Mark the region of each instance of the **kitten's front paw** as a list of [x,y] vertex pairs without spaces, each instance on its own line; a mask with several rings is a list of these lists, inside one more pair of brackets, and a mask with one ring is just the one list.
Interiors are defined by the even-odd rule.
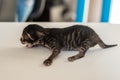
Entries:
[[52,64],[52,60],[48,59],[44,61],[44,65],[46,66],[50,66]]

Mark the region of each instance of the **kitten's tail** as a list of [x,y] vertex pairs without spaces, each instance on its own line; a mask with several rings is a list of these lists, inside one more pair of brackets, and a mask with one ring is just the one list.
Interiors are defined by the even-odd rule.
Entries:
[[108,48],[117,46],[117,44],[112,45],[108,45],[106,44],[100,39],[98,42],[99,46],[102,48]]

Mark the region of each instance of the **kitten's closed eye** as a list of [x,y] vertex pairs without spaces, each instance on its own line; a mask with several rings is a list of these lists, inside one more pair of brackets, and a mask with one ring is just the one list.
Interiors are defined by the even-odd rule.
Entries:
[[33,39],[31,35],[33,35],[28,33],[27,34],[27,35],[31,41],[34,41],[34,37]]

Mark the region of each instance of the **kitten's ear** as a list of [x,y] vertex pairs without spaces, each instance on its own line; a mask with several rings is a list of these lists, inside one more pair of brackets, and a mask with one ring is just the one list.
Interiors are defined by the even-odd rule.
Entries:
[[37,30],[37,35],[40,36],[44,36],[45,34],[45,33],[38,31]]
[[31,40],[34,40],[30,34],[28,32],[27,35]]

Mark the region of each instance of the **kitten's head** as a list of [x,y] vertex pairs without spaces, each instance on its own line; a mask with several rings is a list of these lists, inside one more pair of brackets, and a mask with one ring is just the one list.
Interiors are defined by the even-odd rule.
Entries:
[[26,47],[34,47],[32,46],[37,45],[36,42],[37,40],[41,39],[45,36],[45,32],[44,28],[38,25],[34,24],[32,24],[28,25],[28,26],[24,28],[22,35],[22,38],[21,36],[20,40],[22,44],[26,44]]

